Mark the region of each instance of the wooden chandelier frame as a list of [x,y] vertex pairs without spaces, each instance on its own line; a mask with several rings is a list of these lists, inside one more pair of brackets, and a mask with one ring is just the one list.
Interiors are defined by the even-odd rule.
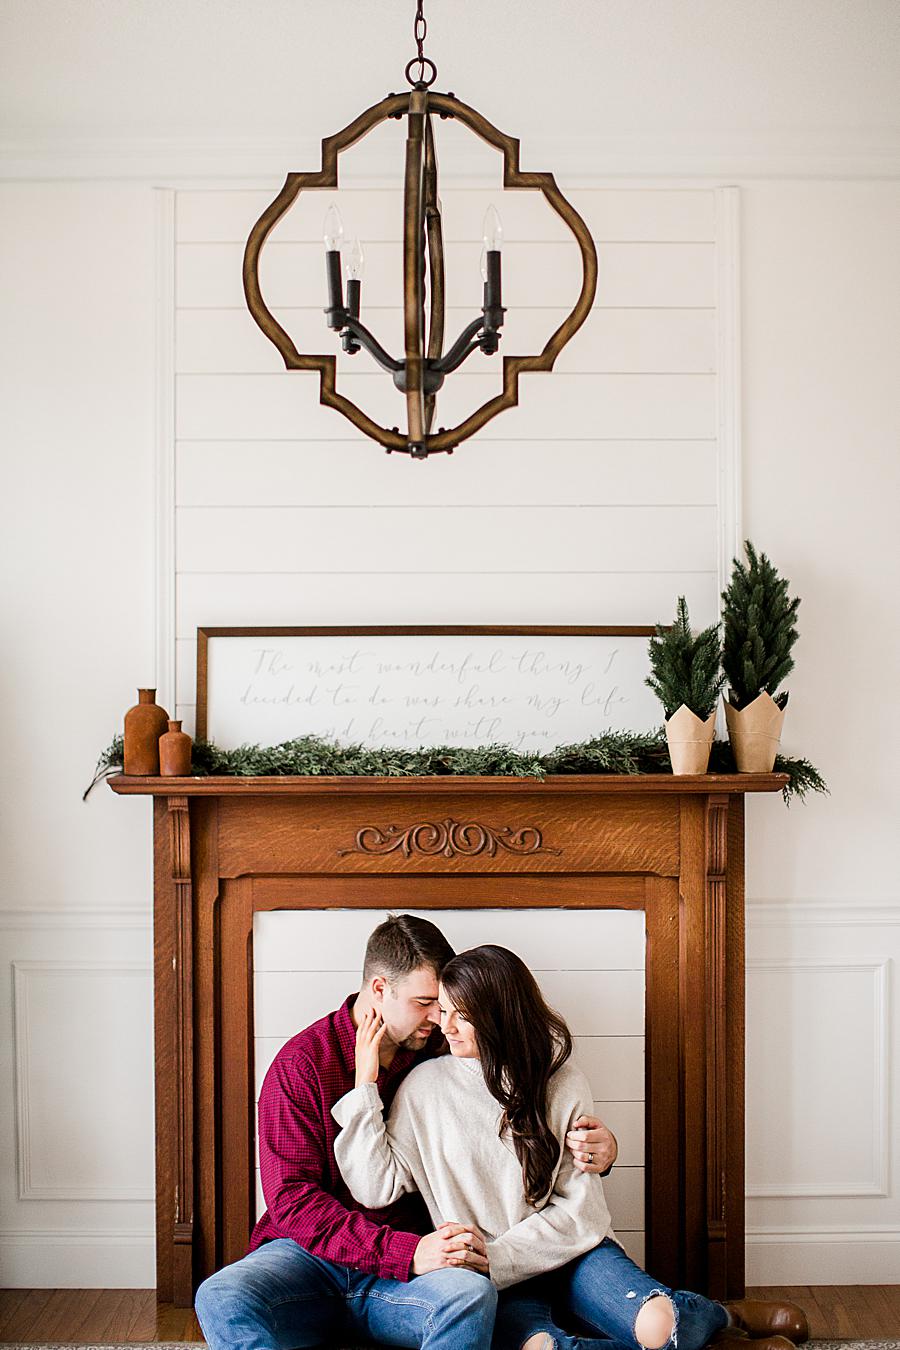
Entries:
[[[503,133],[475,110],[449,94],[433,93],[421,84],[407,93],[392,94],[365,111],[341,131],[322,140],[321,168],[314,172],[288,174],[283,188],[254,225],[246,245],[243,264],[244,291],[250,313],[261,330],[278,349],[288,370],[319,371],[320,404],[334,408],[385,449],[420,456],[451,451],[501,412],[518,404],[518,380],[522,372],[550,371],[562,349],[584,323],[596,294],[598,265],[595,246],[584,220],[562,193],[551,173],[519,170],[519,140]],[[266,305],[259,284],[259,256],[270,232],[304,190],[338,189],[338,157],[384,121],[408,116],[404,208],[404,329],[408,434],[378,424],[336,388],[336,357],[332,354],[303,354]],[[440,358],[443,341],[445,306],[443,242],[437,188],[437,164],[430,115],[456,119],[503,155],[503,189],[538,190],[575,237],[582,258],[582,283],[577,302],[537,356],[503,356],[503,390],[454,427],[431,432],[436,396],[423,391],[426,361]],[[424,253],[427,246],[430,265],[430,320],[426,352],[424,304]]]

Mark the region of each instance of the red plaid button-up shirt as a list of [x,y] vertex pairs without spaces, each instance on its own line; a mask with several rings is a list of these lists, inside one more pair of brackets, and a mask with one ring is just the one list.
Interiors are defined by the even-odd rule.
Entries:
[[[355,1085],[355,1029],[349,1011],[357,995],[351,995],[340,1008],[294,1036],[277,1054],[266,1075],[259,1100],[259,1147],[262,1185],[267,1209],[254,1228],[249,1250],[275,1238],[290,1238],[318,1257],[384,1278],[406,1281],[411,1277],[411,1262],[421,1236],[431,1230],[427,1212],[418,1196],[403,1197],[397,1204],[380,1211],[367,1210],[354,1200],[336,1165],[333,1144],[339,1130],[330,1108]],[[430,1046],[420,1053],[399,1049],[391,1066],[379,1073],[378,1088],[387,1112],[400,1081],[414,1064],[434,1053]]]

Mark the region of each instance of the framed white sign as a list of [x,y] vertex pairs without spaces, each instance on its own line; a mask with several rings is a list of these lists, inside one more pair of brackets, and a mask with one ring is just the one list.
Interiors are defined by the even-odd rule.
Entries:
[[227,750],[243,744],[274,745],[307,734],[376,748],[473,747],[503,742],[520,751],[544,752],[615,730],[649,731],[661,724],[663,710],[643,681],[649,672],[647,641],[654,627],[508,627],[198,628],[197,733]]

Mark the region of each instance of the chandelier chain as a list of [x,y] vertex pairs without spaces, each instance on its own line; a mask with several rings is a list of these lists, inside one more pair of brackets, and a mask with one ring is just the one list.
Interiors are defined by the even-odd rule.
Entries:
[[[415,88],[426,88],[432,85],[437,76],[437,69],[434,63],[424,55],[424,45],[427,34],[427,23],[424,13],[424,0],[417,0],[417,5],[413,28],[413,33],[417,54],[406,66],[406,77],[409,83]],[[426,79],[426,67],[430,73]],[[416,67],[416,75],[411,74]]]
[[427,35],[427,22],[424,15],[424,0],[418,0],[414,24],[414,38],[416,42],[419,61],[422,62],[424,55],[424,42]]

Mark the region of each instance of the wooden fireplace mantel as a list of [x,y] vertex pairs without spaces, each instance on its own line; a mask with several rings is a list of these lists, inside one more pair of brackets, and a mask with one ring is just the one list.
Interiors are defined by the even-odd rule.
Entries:
[[253,1081],[252,924],[256,911],[302,908],[443,909],[492,907],[621,908],[644,910],[646,929],[646,1266],[661,1281],[723,1297],[739,1297],[744,1286],[744,793],[783,790],[784,775],[622,776],[362,778],[304,777],[111,778],[113,792],[154,797],[154,952],[156,1081],[157,1297],[188,1307],[198,1281],[245,1251],[254,1209],[255,1115]]
[[566,793],[707,795],[711,793],[737,794],[780,791],[788,784],[788,775],[759,773],[677,776],[670,774],[619,774],[551,775],[542,780],[512,776],[458,775],[414,777],[389,776],[258,776],[148,777],[116,775],[108,780],[113,791],[120,795],[187,796],[233,796],[382,794],[398,786],[409,792],[427,794],[437,789],[446,794],[467,793],[492,794],[510,791]]

